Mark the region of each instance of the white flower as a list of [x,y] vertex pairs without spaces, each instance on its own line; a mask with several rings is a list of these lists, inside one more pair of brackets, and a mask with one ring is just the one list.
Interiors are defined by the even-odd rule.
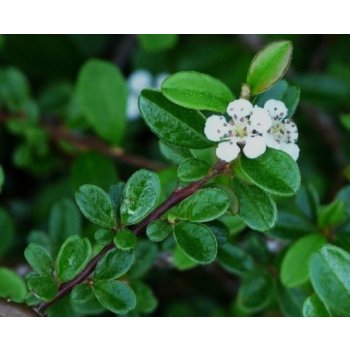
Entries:
[[239,99],[232,102],[228,105],[227,112],[231,118],[227,122],[224,116],[213,115],[207,119],[204,132],[208,139],[216,142],[221,141],[216,150],[217,157],[227,162],[233,161],[239,154],[242,148],[244,154],[249,158],[254,158],[258,157],[264,153],[266,149],[266,141],[265,136],[267,131],[271,128],[272,122],[266,110],[257,106],[254,107],[248,100],[243,99]]
[[295,123],[289,119],[285,119],[288,113],[288,109],[286,107],[283,102],[275,100],[269,100],[265,103],[264,107],[268,112],[272,120],[272,125],[266,136],[267,144],[268,147],[281,150],[289,154],[294,160],[298,160],[300,149],[296,143],[298,139],[298,131],[297,127]]

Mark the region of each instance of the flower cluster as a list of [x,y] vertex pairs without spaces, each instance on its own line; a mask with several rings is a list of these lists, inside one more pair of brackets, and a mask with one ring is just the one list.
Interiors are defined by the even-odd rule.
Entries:
[[272,99],[267,101],[262,109],[260,106],[253,106],[247,99],[237,99],[228,105],[227,112],[229,117],[228,120],[223,116],[217,115],[210,116],[206,121],[204,132],[207,138],[212,141],[219,142],[216,151],[217,157],[227,162],[230,162],[237,158],[241,151],[249,158],[257,158],[265,152],[267,147],[281,150],[287,153],[296,161],[299,155],[299,148],[296,144],[298,137],[298,131],[294,122],[287,118],[288,111],[283,102]]

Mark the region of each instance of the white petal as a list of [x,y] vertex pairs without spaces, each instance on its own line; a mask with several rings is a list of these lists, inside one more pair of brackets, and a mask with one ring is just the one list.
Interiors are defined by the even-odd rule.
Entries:
[[293,143],[285,143],[281,144],[281,150],[289,154],[295,161],[298,159],[300,151],[300,149],[298,145]]
[[238,154],[239,154],[240,150],[239,146],[233,141],[225,141],[227,142],[222,142],[218,144],[218,146],[216,150],[216,154],[218,158],[227,162],[230,162],[237,158]]
[[265,137],[257,136],[253,137],[248,137],[245,142],[246,142],[244,147],[243,149],[243,153],[249,158],[256,158],[263,154],[266,150],[266,141]]
[[271,148],[276,149],[280,149],[280,143],[275,140],[274,136],[269,133],[265,134],[266,145]]
[[136,94],[139,94],[143,89],[150,88],[152,85],[152,77],[151,73],[145,70],[136,70],[129,76],[128,81],[128,86],[130,91]]
[[271,118],[282,120],[283,119],[287,116],[288,112],[288,110],[283,102],[274,99],[270,99],[265,103],[264,108],[269,114]]
[[255,106],[253,110],[253,112],[250,118],[250,121],[251,127],[261,133],[263,133],[270,129],[272,125],[272,120],[267,111],[261,107]]
[[239,118],[246,117],[250,115],[253,109],[253,106],[248,100],[244,99],[238,99],[228,104],[227,110],[227,114],[233,118]]
[[163,73],[159,73],[158,76],[157,74],[154,80],[154,86],[156,89],[160,89],[161,86],[163,82],[169,75],[168,73],[164,72]]
[[140,116],[138,106],[138,96],[135,94],[131,94],[128,96],[127,105],[127,119],[130,120],[134,120],[138,118]]
[[206,120],[204,132],[207,138],[212,141],[220,141],[227,133],[230,127],[226,120],[223,116],[216,115],[212,115],[214,116],[211,116]]

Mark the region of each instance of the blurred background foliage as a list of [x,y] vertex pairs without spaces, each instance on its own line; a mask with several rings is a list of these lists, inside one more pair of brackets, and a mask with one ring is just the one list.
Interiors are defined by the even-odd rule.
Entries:
[[[94,142],[100,138],[79,105],[76,91],[78,74],[84,63],[92,58],[103,59],[118,67],[126,80],[135,70],[146,70],[154,76],[158,74],[169,74],[182,70],[194,70],[212,75],[222,80],[238,95],[252,57],[262,47],[273,40],[286,39],[293,41],[294,51],[292,64],[286,79],[301,87],[301,103],[294,118],[299,128],[301,153],[299,162],[304,185],[312,183],[324,203],[331,201],[337,192],[350,178],[349,158],[350,148],[350,75],[349,36],[329,35],[169,35],[167,39],[148,41],[147,36],[121,35],[0,35],[0,160],[5,176],[0,198],[0,265],[16,270],[22,276],[29,270],[23,259],[23,249],[30,240],[46,244],[49,239],[61,242],[74,223],[75,235],[83,231],[85,235],[92,238],[95,228],[84,220],[82,225],[78,212],[66,221],[65,207],[74,205],[66,199],[73,199],[76,189],[83,183],[95,184],[106,190],[118,180],[125,181],[139,167],[105,153],[106,140],[92,151],[86,146],[72,143],[60,134],[67,128],[77,136],[86,135]],[[178,316],[238,315],[243,314],[237,303],[238,279],[217,264],[181,271],[167,266],[167,255],[162,252],[146,279],[157,297],[159,305],[154,314]],[[159,168],[166,164],[158,148],[158,141],[140,118],[129,119],[125,116],[124,136],[113,146],[120,147],[129,153],[150,159],[153,167]],[[280,314],[299,315],[301,305],[305,298],[304,290],[283,289],[264,312],[268,315]],[[241,234],[243,244],[258,260],[281,259],[280,255],[271,257],[262,247],[263,235],[244,230]],[[164,197],[172,188],[176,180],[176,171],[169,166],[160,171]],[[279,202],[279,209],[291,208],[291,200]],[[25,122],[20,120],[25,114]],[[276,229],[275,237],[280,237]],[[181,258],[176,262],[181,265]]]

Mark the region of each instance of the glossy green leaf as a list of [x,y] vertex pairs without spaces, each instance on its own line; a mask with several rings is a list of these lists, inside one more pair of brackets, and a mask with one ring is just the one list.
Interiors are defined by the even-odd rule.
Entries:
[[92,288],[85,283],[75,286],[71,293],[71,298],[73,302],[81,304],[86,302],[91,298],[92,292]]
[[105,229],[101,228],[102,229],[97,230],[94,235],[94,238],[98,244],[103,245],[105,245],[112,242],[114,238],[115,234],[112,230]]
[[323,303],[322,302],[318,297],[316,294],[312,295],[306,299],[303,305],[303,316],[306,317],[328,317],[331,315],[330,314]]
[[134,292],[136,296],[136,306],[135,311],[138,313],[145,314],[149,314],[153,312],[156,308],[158,304],[157,300],[151,288],[144,283],[140,281],[131,281],[130,286]]
[[248,71],[247,82],[250,87],[252,95],[256,95],[261,93],[268,89],[280,79],[282,78],[288,69],[292,58],[292,43],[289,41],[275,41],[266,46],[256,54],[251,63]]
[[233,184],[233,188],[237,196],[239,204],[239,215],[246,225],[255,230],[260,231],[266,231],[270,229],[275,225],[277,218],[277,207],[270,195],[255,185],[250,185],[234,179]]
[[183,271],[190,269],[198,265],[198,263],[186,255],[183,251],[179,246],[180,245],[176,244],[172,256],[172,260],[174,265],[178,270]]
[[68,281],[72,279],[80,273],[84,268],[88,262],[91,257],[92,253],[92,249],[90,241],[86,238],[81,237],[77,235],[73,235],[66,240],[61,247],[58,253],[56,261],[56,268],[58,277],[62,281]]
[[228,271],[238,275],[242,276],[250,272],[254,269],[254,262],[251,256],[244,251],[244,250],[237,246],[230,243],[228,243],[218,249],[218,255],[217,259],[219,263],[222,267]]
[[282,262],[280,274],[282,284],[288,288],[291,288],[299,286],[305,283],[309,280],[309,261],[312,254],[320,248],[326,243],[326,239],[322,236],[318,234],[312,234],[301,238],[294,243],[288,250]]
[[189,220],[193,222],[204,222],[211,221],[219,217],[225,213],[231,204],[227,195],[223,190],[216,188],[205,188],[197,192],[181,202],[177,208],[176,212],[176,216],[181,219],[185,220]]
[[175,239],[177,243],[184,253],[189,257],[195,261],[201,264],[206,264],[210,263],[215,259],[217,252],[217,243],[214,235],[209,228],[201,224],[190,222],[182,222],[174,226],[174,233]]
[[142,169],[134,173],[129,179],[125,187],[123,200],[120,207],[121,219],[123,224],[131,225],[139,222],[144,218],[157,206],[160,196],[161,191],[159,178],[156,174],[150,171]]
[[134,248],[137,242],[136,234],[129,230],[125,229],[118,231],[114,239],[114,242],[117,247],[118,248],[122,250],[130,250]]
[[114,228],[116,224],[116,221],[113,204],[108,194],[98,187],[93,185],[82,185],[79,189],[75,196],[77,204],[84,215],[87,219],[96,224],[103,227],[108,228]]
[[47,274],[50,275],[52,271],[53,267],[53,262],[51,257],[48,251],[42,246],[38,244],[34,243],[30,243],[26,248],[24,252],[24,256],[34,271],[38,273],[43,275]]
[[178,35],[174,34],[139,34],[137,37],[140,44],[141,44],[142,48],[152,53],[170,49],[174,47],[176,44],[178,40]]
[[95,270],[94,276],[94,280],[112,280],[117,278],[123,275],[130,269],[134,262],[135,256],[133,251],[125,251],[115,248],[107,252],[103,257],[98,263]]
[[177,172],[178,178],[182,181],[188,182],[192,182],[200,179],[206,176],[208,172],[210,167],[206,162],[196,159],[191,158],[183,161],[179,166]]
[[178,72],[168,77],[162,84],[161,91],[170,101],[181,106],[197,110],[204,110],[225,113],[228,105],[235,97],[227,86],[219,80],[209,75],[192,71],[187,71],[185,72]]
[[6,268],[0,267],[0,297],[11,300],[18,303],[23,302],[27,294],[27,290],[26,285],[23,279],[14,272]]
[[350,254],[344,250],[335,246],[327,245],[312,255],[309,268],[311,281],[316,293],[326,306],[345,316],[350,316]]
[[159,144],[160,150],[162,154],[167,160],[176,165],[178,165],[183,161],[187,159],[192,157],[192,155],[189,149],[187,148],[172,145],[162,141],[159,141]]
[[300,186],[300,181],[301,181],[299,169],[295,161],[285,152],[268,148],[266,152],[261,156],[255,159],[251,159],[244,157],[241,160],[240,165],[240,169],[247,178],[256,185],[266,191],[279,196],[292,196],[296,193]]
[[3,208],[0,208],[0,243],[1,241],[0,248],[0,258],[6,254],[11,248],[13,246],[15,238],[15,225],[12,218],[10,216]]
[[45,301],[49,301],[54,298],[58,291],[57,285],[51,276],[47,275],[41,275],[34,272],[30,272],[26,277],[27,282],[29,290],[33,293],[33,295],[40,299]]
[[136,307],[136,298],[135,294],[131,288],[126,284],[122,282],[118,281],[102,281],[95,284],[93,288],[95,294],[100,303],[107,309],[112,312],[119,314],[125,314],[132,310]]
[[331,203],[327,205],[321,206],[318,210],[318,223],[321,228],[326,228],[333,227],[339,225],[345,220],[346,216],[346,211],[345,206],[343,202],[338,200],[336,200]]
[[186,147],[195,149],[200,148],[206,148],[213,145],[204,135],[205,118],[200,112],[182,107],[174,104],[163,96],[160,92],[149,90],[143,90],[139,99],[139,108],[142,116],[146,123],[157,136],[168,143],[182,147]]
[[124,136],[125,124],[125,117],[127,93],[127,87],[122,75],[117,66],[111,63],[95,59],[91,59],[80,69],[77,86],[77,94],[80,107],[89,122],[99,136],[106,140],[115,144],[120,144]]
[[230,234],[228,227],[223,223],[217,220],[205,224],[208,226],[215,236],[218,244],[218,246],[222,246],[226,244],[229,238]]
[[162,220],[159,219],[152,222],[147,226],[146,231],[147,236],[151,241],[156,242],[160,242],[164,240],[173,230],[172,226],[168,221]]

